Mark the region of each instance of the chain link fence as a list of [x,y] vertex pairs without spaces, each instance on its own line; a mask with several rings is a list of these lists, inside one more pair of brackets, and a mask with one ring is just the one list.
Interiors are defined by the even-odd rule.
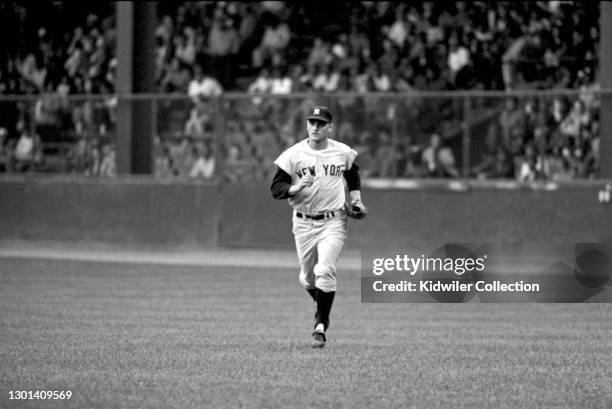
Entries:
[[[121,97],[149,101],[154,123],[153,176],[166,179],[215,179],[230,183],[269,179],[275,170],[273,160],[286,148],[306,137],[304,118],[309,107],[316,104],[330,106],[334,115],[334,138],[348,144],[359,152],[359,162],[364,178],[424,178],[428,177],[516,179],[521,181],[582,179],[594,177],[599,165],[599,110],[600,92],[591,87],[579,90],[529,91],[506,93],[474,92],[452,92],[393,94],[361,94],[349,93],[327,94],[256,95],[229,93],[217,98],[191,99],[184,95],[153,94]],[[2,116],[0,127],[0,172],[53,173],[108,177],[117,176],[117,95],[64,96],[50,94],[37,96],[1,96],[0,101]]]

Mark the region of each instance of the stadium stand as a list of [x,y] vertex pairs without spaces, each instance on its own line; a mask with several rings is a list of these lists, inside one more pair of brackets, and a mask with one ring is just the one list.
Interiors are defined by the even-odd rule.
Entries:
[[[211,173],[187,168],[203,153],[229,160],[226,179],[238,180],[254,171],[232,171],[233,167],[260,169],[300,133],[300,101],[285,105],[264,97],[269,94],[354,92],[366,96],[373,92],[409,92],[413,90],[467,90],[580,89],[580,96],[514,100],[472,106],[472,115],[485,118],[482,142],[469,170],[472,177],[512,177],[520,180],[584,178],[592,176],[598,167],[598,103],[592,92],[597,88],[598,7],[588,2],[458,2],[454,3],[334,2],[323,9],[312,3],[266,1],[257,3],[225,2],[158,3],[159,24],[156,30],[156,76],[159,92],[188,95],[193,99],[160,101],[156,174],[186,177],[190,174],[207,175]],[[112,175],[114,153],[114,100],[115,42],[113,3],[97,5],[55,2],[38,6],[14,3],[0,4],[0,26],[4,36],[0,66],[0,93],[39,95],[35,103],[2,104],[8,108],[0,126],[6,130],[3,146],[4,170],[26,169]],[[339,112],[367,111],[368,127],[355,114],[343,116],[352,123],[338,123],[342,137],[357,139],[369,177],[422,177],[441,173],[428,171],[424,156],[435,162],[436,153],[424,155],[432,134],[438,134],[456,157],[459,153],[454,145],[462,111],[451,103],[437,101],[408,117],[420,120],[410,138],[388,127],[389,118],[399,121],[397,111],[414,110],[414,100],[385,105],[380,112],[357,98],[334,99]],[[229,91],[247,92],[258,96],[245,103],[230,104],[229,112],[254,123],[233,124],[228,114],[225,143],[214,142],[220,128],[207,97]],[[23,127],[43,142],[42,158],[32,166],[15,166],[15,148]],[[426,114],[437,110],[447,117],[433,120]],[[92,95],[87,99],[69,100],[71,94]],[[56,164],[46,158],[64,158]]]

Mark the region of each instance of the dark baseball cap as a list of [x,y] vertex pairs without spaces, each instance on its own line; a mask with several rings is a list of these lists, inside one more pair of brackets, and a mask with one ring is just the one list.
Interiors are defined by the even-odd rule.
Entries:
[[324,106],[314,106],[309,112],[309,117],[308,115],[306,119],[314,119],[326,122],[332,122],[332,114],[329,108],[328,108]]

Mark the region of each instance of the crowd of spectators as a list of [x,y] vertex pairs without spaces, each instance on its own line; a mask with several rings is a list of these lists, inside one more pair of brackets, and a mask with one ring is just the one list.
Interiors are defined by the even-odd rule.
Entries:
[[213,149],[209,140],[204,141],[202,140],[195,141],[186,135],[177,140],[166,141],[156,140],[155,151],[154,176],[162,178],[197,178],[208,179],[213,178],[216,174],[216,159],[213,154]]
[[[323,7],[312,2],[248,2],[214,2],[158,3],[159,24],[156,29],[156,77],[160,92],[186,92],[197,67],[216,79],[225,90],[247,91],[248,85],[236,80],[258,74],[252,70],[265,69],[269,76],[290,79],[291,86],[280,87],[280,93],[312,90],[339,91],[400,91],[410,89],[511,89],[528,84],[544,88],[571,88],[577,80],[577,73],[586,68],[593,70],[597,64],[598,26],[598,2],[537,1],[533,2],[420,2],[331,2]],[[3,38],[13,40],[3,42],[0,69],[0,92],[5,94],[46,92],[62,87],[71,93],[112,92],[115,79],[115,21],[113,4],[79,6],[71,3],[53,2],[35,7],[16,3],[3,3],[0,8]]]
[[74,3],[50,2],[33,5],[11,2],[0,4],[0,35],[2,35],[0,65],[0,94],[34,94],[55,92],[76,94],[97,93],[108,93],[112,91],[115,83],[114,73],[116,64],[115,53],[115,22],[112,3],[97,5],[79,5]]
[[[501,90],[587,87],[596,82],[599,7],[596,2],[456,2],[452,3],[330,2],[325,4],[269,1],[253,3],[231,2],[158,3],[158,24],[156,28],[155,71],[158,92],[187,95],[189,104],[167,103],[159,108],[170,112],[169,132],[157,132],[155,172],[158,176],[216,177],[215,159],[227,162],[223,176],[230,181],[262,176],[272,156],[293,139],[284,134],[300,132],[300,127],[277,126],[265,120],[266,113],[282,110],[266,100],[268,94],[355,92],[359,94],[421,90],[494,89]],[[90,174],[114,175],[114,112],[117,100],[107,95],[90,100],[68,101],[69,94],[113,94],[115,82],[115,20],[113,3],[94,6],[55,2],[34,7],[16,3],[0,4],[0,25],[3,37],[15,40],[2,42],[0,65],[0,94],[39,94],[36,104],[21,103],[0,124],[3,129],[1,167],[14,170],[30,169],[45,162],[45,147],[69,133],[63,171]],[[478,164],[470,168],[470,177],[515,177],[522,180],[588,177],[597,166],[598,128],[596,100],[558,98],[521,101],[510,99],[507,106],[500,105],[482,146]],[[458,152],[441,129],[431,130],[425,140],[403,139],[397,132],[351,129],[353,142],[361,143],[367,175],[380,177],[433,176],[457,177],[461,170],[454,157]],[[210,99],[228,91],[248,92],[254,96],[250,101],[264,115],[244,122],[227,119],[223,143],[216,143],[219,133]],[[31,135],[36,152],[29,161],[17,161],[16,148],[24,133]]]
[[[462,89],[571,88],[576,84],[578,71],[588,69],[594,70],[597,64],[598,26],[598,3],[564,2],[550,1],[546,2],[460,2],[450,3],[430,2],[414,3],[370,2],[330,4],[317,12],[306,4],[300,3],[281,9],[284,13],[277,14],[282,23],[272,20],[259,47],[265,49],[266,39],[270,37],[278,39],[275,48],[256,81],[256,89],[274,93],[317,91],[387,92],[393,91]],[[253,66],[258,67],[263,61],[254,54]],[[280,79],[288,84],[281,88],[273,86]],[[292,34],[287,43],[286,31]],[[338,15],[346,17],[339,20]]]
[[593,88],[584,84],[577,99],[560,96],[550,98],[551,102],[547,104],[544,99],[528,98],[520,103],[516,98],[509,98],[499,117],[499,121],[492,125],[484,144],[482,162],[472,169],[473,176],[485,178],[504,178],[513,177],[520,181],[526,182],[540,180],[564,181],[594,177],[599,169],[599,100],[593,96]]
[[74,173],[83,175],[112,177],[117,175],[115,145],[112,140],[101,138],[92,139],[84,137],[69,146],[61,145],[52,146],[51,149],[60,150],[56,155],[45,155],[40,135],[27,129],[20,124],[18,128],[20,136],[16,139],[9,139],[7,128],[0,128],[0,171],[10,173],[51,171],[65,173]]

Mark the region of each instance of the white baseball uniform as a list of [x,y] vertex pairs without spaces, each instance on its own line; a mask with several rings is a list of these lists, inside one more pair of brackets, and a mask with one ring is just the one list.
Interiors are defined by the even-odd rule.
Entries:
[[292,184],[296,184],[303,175],[310,174],[314,178],[312,186],[305,188],[289,199],[290,205],[294,208],[293,219],[293,230],[300,267],[299,281],[307,289],[318,288],[327,292],[336,291],[336,263],[345,240],[347,231],[347,217],[344,209],[345,199],[345,187],[344,172],[352,167],[358,153],[346,145],[329,138],[327,148],[320,150],[311,149],[306,138],[281,154],[274,163],[291,177]]

